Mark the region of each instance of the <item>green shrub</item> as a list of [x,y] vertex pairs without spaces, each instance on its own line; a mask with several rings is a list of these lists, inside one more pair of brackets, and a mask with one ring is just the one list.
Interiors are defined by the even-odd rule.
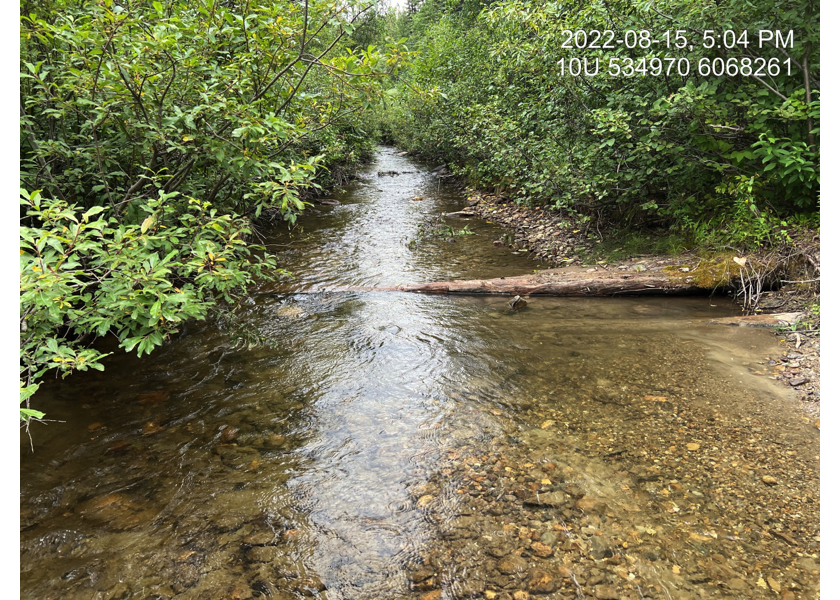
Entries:
[[[809,1],[717,3],[706,0],[682,0],[655,7],[649,2],[580,3],[566,0],[538,3],[516,0],[474,4],[427,0],[419,12],[402,18],[416,24],[409,45],[419,54],[382,121],[397,144],[437,160],[446,160],[472,184],[500,192],[524,204],[542,203],[629,225],[702,226],[708,219],[727,217],[746,244],[778,238],[787,217],[817,209],[819,194],[819,9]],[[660,38],[668,31],[673,43],[678,30],[685,36],[685,47],[655,45],[606,49],[564,47],[569,31],[649,31]],[[754,61],[756,56],[791,63],[773,78],[736,74],[700,74],[700,60]],[[704,49],[702,32],[748,31],[751,45]],[[758,30],[794,31],[794,47],[757,49]],[[640,67],[670,58],[687,60],[693,66],[689,75]],[[600,61],[598,74],[571,76],[567,67],[574,58]],[[640,69],[629,76],[614,76],[609,69],[609,59],[627,60]],[[732,196],[744,180],[753,181],[746,213]]]
[[21,247],[21,419],[43,416],[28,405],[41,377],[52,368],[64,373],[91,368],[102,369],[103,354],[90,344],[96,337],[114,333],[124,349],[144,354],[163,343],[186,319],[207,317],[220,302],[234,303],[252,281],[270,274],[276,266],[270,257],[253,257],[261,249],[248,243],[250,220],[268,212],[293,223],[311,192],[343,177],[371,153],[374,142],[355,119],[375,103],[408,54],[399,44],[361,45],[353,30],[372,13],[373,4],[353,0],[339,5],[327,0],[252,0],[246,3],[208,3],[200,0],[72,2],[65,0],[21,4],[20,80],[21,185],[23,197]]
[[[64,201],[42,197],[40,192],[20,192],[30,226],[21,227],[20,281],[21,297],[21,402],[28,401],[43,374],[55,368],[64,375],[76,370],[103,369],[104,354],[90,345],[90,340],[112,332],[120,341],[120,347],[142,355],[161,345],[187,319],[205,319],[219,301],[234,303],[255,280],[276,271],[274,258],[262,255],[263,248],[248,243],[250,221],[232,214],[219,214],[208,203],[166,192],[140,206],[147,217],[139,224],[120,224],[103,206],[83,210]],[[21,410],[21,419],[38,415]]]

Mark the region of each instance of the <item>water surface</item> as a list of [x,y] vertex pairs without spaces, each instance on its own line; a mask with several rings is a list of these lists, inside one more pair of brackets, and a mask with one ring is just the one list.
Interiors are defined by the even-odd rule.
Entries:
[[[58,422],[33,428],[35,451],[21,438],[21,596],[29,598],[512,598],[517,591],[548,598],[816,598],[819,593],[819,438],[795,402],[767,379],[766,357],[779,355],[771,332],[708,326],[709,318],[739,313],[726,298],[530,299],[526,309],[513,313],[502,298],[340,291],[353,286],[385,286],[444,279],[519,275],[543,267],[522,254],[491,244],[505,232],[479,220],[447,220],[452,230],[443,236],[417,236],[428,215],[460,209],[463,198],[430,173],[430,167],[383,148],[361,179],[333,196],[340,205],[315,207],[292,233],[279,227],[266,243],[293,276],[254,292],[243,312],[247,330],[270,343],[249,349],[240,347],[217,325],[194,323],[148,359],[116,354],[104,374],[80,374],[46,387],[37,406]],[[451,235],[467,225],[476,235]]]

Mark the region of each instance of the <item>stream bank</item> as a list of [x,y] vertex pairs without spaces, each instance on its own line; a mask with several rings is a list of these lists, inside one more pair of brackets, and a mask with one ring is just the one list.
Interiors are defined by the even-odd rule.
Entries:
[[[628,274],[659,273],[689,276],[688,282],[701,280],[707,288],[730,288],[730,294],[738,291],[742,264],[731,262],[734,257],[746,262],[748,270],[752,263],[763,264],[790,261],[793,254],[800,259],[793,269],[782,273],[781,278],[787,279],[779,289],[763,289],[751,306],[745,307],[745,314],[801,313],[797,323],[776,327],[779,345],[785,349],[780,359],[768,357],[769,377],[794,390],[799,400],[805,403],[820,403],[820,334],[819,303],[820,241],[818,232],[803,232],[776,256],[771,253],[744,257],[733,252],[705,258],[688,251],[666,255],[656,254],[639,254],[616,260],[598,260],[596,249],[601,240],[584,232],[584,227],[559,211],[540,206],[532,208],[518,205],[500,196],[479,192],[468,188],[464,190],[466,208],[458,214],[459,220],[474,216],[501,225],[505,230],[494,243],[515,250],[525,250],[537,259],[578,279],[588,274],[594,279],[624,277]],[[806,405],[807,410],[815,415],[815,422],[819,421],[819,406]],[[745,299],[732,298],[733,302],[748,303]]]

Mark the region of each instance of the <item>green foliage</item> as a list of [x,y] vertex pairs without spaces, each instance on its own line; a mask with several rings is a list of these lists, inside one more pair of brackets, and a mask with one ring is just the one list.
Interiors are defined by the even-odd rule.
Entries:
[[734,200],[734,206],[726,213],[729,218],[729,225],[720,223],[717,229],[727,231],[729,239],[732,244],[755,248],[763,244],[780,245],[791,241],[787,228],[788,222],[771,214],[766,210],[759,210],[758,205],[759,191],[757,187],[757,176],[738,175],[727,179],[716,188],[717,193],[730,195]]
[[610,261],[620,260],[639,255],[646,254],[679,255],[694,247],[696,242],[690,235],[684,232],[677,232],[643,231],[635,228],[615,231],[595,245],[592,254],[594,259],[587,262],[596,262],[600,258]]
[[[120,224],[108,208],[94,207],[89,210],[21,190],[22,203],[33,226],[21,226],[21,403],[27,400],[37,389],[37,381],[49,370],[56,369],[64,375],[76,370],[103,369],[104,353],[88,346],[91,339],[113,333],[126,351],[136,350],[140,357],[163,343],[186,319],[205,318],[218,301],[235,302],[252,282],[277,270],[272,257],[253,255],[264,250],[245,241],[251,232],[249,221],[235,215],[220,214],[206,202],[164,192],[140,205],[147,217],[139,224]],[[35,415],[22,409],[21,417]]]
[[[710,0],[682,0],[665,5],[646,2],[579,3],[568,0],[534,3],[523,0],[502,0],[473,7],[450,0],[428,0],[417,14],[402,18],[418,25],[409,44],[419,55],[381,122],[400,146],[451,164],[472,184],[504,194],[523,204],[541,203],[628,224],[703,228],[710,218],[720,218],[739,243],[750,245],[785,240],[783,221],[797,213],[816,210],[819,196],[819,8],[814,2],[763,0],[752,3],[717,3]],[[568,49],[567,31],[649,31],[658,38],[671,31],[672,46]],[[791,69],[769,78],[745,74],[701,74],[697,65],[716,58],[739,65],[754,58],[791,60]],[[614,76],[609,70],[610,59],[630,59],[634,66],[668,58],[685,59],[693,66],[689,74],[635,70],[632,76]],[[706,29],[750,32],[751,45],[705,49],[702,42]],[[757,32],[763,29],[795,32],[793,48],[757,47]],[[567,69],[572,59],[600,62],[596,75],[571,75]],[[678,49],[673,41],[679,30],[689,43]],[[434,22],[421,20],[422,14],[439,15]]]
[[380,80],[394,72],[405,54],[398,46],[345,49],[357,21],[370,11],[371,3],[297,2],[253,2],[234,8],[196,0],[118,5],[109,0],[101,3],[56,3],[52,11],[25,13],[22,19],[21,70],[22,178],[27,189],[44,189],[55,197],[73,199],[84,206],[111,206],[119,219],[137,198],[156,197],[158,186],[166,192],[183,191],[223,209],[250,215],[271,206],[290,216],[300,209],[301,192],[317,183],[320,165],[324,176],[336,164],[359,162],[370,150],[371,141],[355,129],[352,118],[378,97]]
[[45,413],[29,408],[29,398],[38,390],[38,384],[33,384],[26,387],[21,379],[20,386],[20,403],[26,406],[20,408],[20,420],[28,424],[30,420],[41,420],[45,415]]
[[475,235],[475,233],[469,229],[469,225],[465,225],[462,229],[456,229],[449,225],[444,225],[443,230],[443,235],[447,237],[464,236],[471,235]]
[[764,172],[771,172],[766,177],[767,184],[775,184],[781,188],[781,195],[786,202],[800,208],[808,208],[812,206],[812,199],[819,189],[819,155],[804,141],[794,142],[787,138],[773,138],[762,132],[759,141],[753,144],[755,158],[760,158],[765,165]]
[[816,310],[811,307],[807,308],[806,316],[793,322],[777,327],[776,332],[781,333],[813,332],[820,333],[819,304],[815,304]]
[[[436,219],[429,222],[418,224],[418,239],[426,237],[451,238],[472,235],[477,233],[469,229],[469,224],[460,229],[456,229],[448,224],[440,222]],[[413,246],[417,240],[412,240],[411,245]]]
[[368,1],[292,0],[237,3],[198,0],[77,2],[52,0],[21,4],[20,82],[21,180],[22,191],[21,274],[21,419],[42,417],[28,405],[41,377],[52,368],[66,374],[76,370],[102,369],[104,355],[91,342],[107,334],[115,335],[123,349],[145,355],[161,344],[187,319],[207,317],[221,303],[235,303],[249,284],[276,271],[274,261],[248,242],[252,219],[268,216],[293,222],[315,190],[332,183],[369,156],[374,143],[357,118],[376,104],[408,55],[407,48],[395,43],[361,44],[380,34],[370,29],[374,4]]

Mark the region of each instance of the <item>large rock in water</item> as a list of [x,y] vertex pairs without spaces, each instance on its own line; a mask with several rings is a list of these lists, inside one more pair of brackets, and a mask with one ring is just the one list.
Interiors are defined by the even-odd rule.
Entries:
[[82,503],[77,507],[75,512],[84,518],[107,528],[112,531],[123,531],[141,526],[150,522],[156,517],[157,513],[128,495],[124,493],[116,492],[95,497]]
[[536,594],[549,594],[553,592],[557,589],[557,578],[546,571],[540,570],[536,570],[531,573],[527,584],[529,592]]
[[497,564],[497,568],[500,573],[507,575],[515,575],[524,573],[528,566],[527,561],[521,557],[516,555],[510,555],[501,559]]

